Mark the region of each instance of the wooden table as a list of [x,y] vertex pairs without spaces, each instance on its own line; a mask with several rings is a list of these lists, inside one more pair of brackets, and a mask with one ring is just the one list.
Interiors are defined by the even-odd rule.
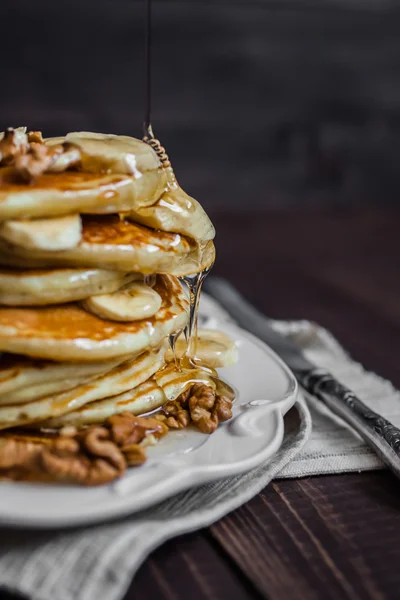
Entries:
[[[209,528],[169,541],[151,555],[140,569],[126,596],[126,600],[154,598],[161,600],[266,598],[270,600],[379,600],[400,598],[400,483],[387,471],[369,473],[311,477],[306,479],[279,481],[270,485],[251,501]],[[400,288],[399,269],[400,247],[400,210],[381,211],[364,209],[338,212],[269,212],[247,215],[227,213],[213,215],[218,233],[218,256],[215,273],[228,277],[252,302],[269,315],[278,318],[306,318],[315,320],[331,330],[359,361],[400,386]]]

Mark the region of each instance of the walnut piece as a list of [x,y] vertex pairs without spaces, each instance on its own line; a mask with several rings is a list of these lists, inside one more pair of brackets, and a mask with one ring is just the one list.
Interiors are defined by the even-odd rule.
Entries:
[[194,384],[180,395],[176,401],[167,403],[163,408],[163,412],[157,415],[156,418],[159,422],[164,423],[171,429],[181,429],[186,427],[191,423],[197,427],[201,432],[209,434],[215,431],[220,422],[226,421],[232,417],[232,400],[224,396],[218,395],[213,388],[204,384]]
[[16,172],[20,178],[26,182],[31,182],[49,169],[52,164],[63,151],[63,147],[59,145],[48,147],[40,143],[31,143],[30,146],[29,151],[24,154],[20,154],[15,158],[14,165]]
[[13,165],[17,178],[24,182],[31,182],[40,175],[46,172],[60,173],[79,164],[81,160],[81,154],[79,148],[67,142],[50,146],[46,145],[40,131],[31,131],[26,134],[26,127],[17,129],[9,128],[3,133],[5,134],[0,133],[0,166]]
[[16,157],[25,154],[29,148],[28,139],[24,128],[17,129],[9,128],[4,132],[4,136],[0,140],[0,165],[5,166],[10,164],[14,161]]
[[128,466],[139,466],[146,461],[146,455],[144,449],[141,445],[137,444],[133,444],[130,446],[125,446],[123,452],[124,452],[124,456]]
[[168,432],[168,427],[156,419],[136,417],[128,412],[108,418],[102,426],[93,426],[79,431],[74,428],[65,428],[57,437],[38,442],[20,438],[6,437],[0,439],[0,479],[6,479],[38,481],[57,481],[67,483],[77,483],[90,486],[104,484],[112,481],[123,474],[127,466],[136,466],[144,463],[146,459],[144,444],[147,439],[151,437],[153,442]]
[[43,144],[44,142],[44,140],[42,136],[42,132],[40,131],[29,131],[27,135],[29,144],[30,143],[36,143]]
[[22,442],[19,440],[11,438],[4,438],[0,440],[0,469],[8,469],[12,467],[20,467],[24,465],[32,465],[36,462],[37,458],[40,453],[40,445],[27,441]]
[[113,441],[124,451],[124,447],[129,447],[133,444],[137,444],[143,441],[147,435],[152,434],[157,438],[161,438],[168,432],[168,428],[162,423],[155,419],[139,417],[135,416],[128,412],[110,417],[107,421]]

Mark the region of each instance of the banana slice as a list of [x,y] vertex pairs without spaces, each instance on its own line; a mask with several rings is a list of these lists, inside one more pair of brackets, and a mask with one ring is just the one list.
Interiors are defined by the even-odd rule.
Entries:
[[157,313],[161,306],[162,300],[159,294],[144,282],[135,282],[114,293],[92,296],[82,302],[83,307],[89,312],[101,318],[116,321],[134,321],[152,317]]
[[[235,364],[237,360],[237,349],[234,341],[221,331],[209,329],[199,329],[198,332],[196,348],[196,357],[201,363],[214,368],[226,367]],[[181,358],[186,350],[186,340],[181,335],[176,342],[175,348],[177,357]],[[166,354],[166,361],[170,363],[173,359],[173,355],[170,348]]]
[[167,232],[181,233],[199,242],[205,242],[211,240],[215,237],[215,230],[211,221],[199,202],[190,196],[179,186],[167,190],[164,193],[154,205],[145,207],[137,207],[125,215],[130,219],[152,228]]
[[7,221],[0,226],[0,236],[9,242],[26,249],[36,249],[52,251],[71,249],[77,246],[81,240],[82,230],[81,220],[79,214],[51,219],[45,219],[13,221],[13,220]]
[[68,133],[64,138],[51,138],[46,140],[45,144],[52,145],[67,142],[71,143],[80,150],[82,171],[98,173],[114,173],[132,175],[137,179],[146,171],[157,170],[160,166],[159,160],[154,150],[148,145],[141,141],[131,137],[122,135],[103,134],[83,131]]

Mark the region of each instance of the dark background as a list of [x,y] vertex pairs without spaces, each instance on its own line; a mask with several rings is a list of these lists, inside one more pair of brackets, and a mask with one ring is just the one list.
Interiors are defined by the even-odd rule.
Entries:
[[[400,119],[400,0],[187,0],[181,2],[155,1],[155,88],[154,129],[168,149],[181,183],[202,202],[214,219],[218,234],[218,260],[214,271],[229,278],[262,312],[273,317],[313,319],[328,328],[363,365],[400,384],[399,191]],[[186,599],[189,591],[195,599],[237,599],[366,600],[398,599],[400,582],[399,555],[400,526],[398,484],[389,473],[362,473],[274,483],[242,507],[209,528],[168,542],[144,563],[125,598]],[[137,0],[0,0],[1,51],[0,128],[25,124],[51,135],[79,129],[140,135],[143,115],[143,2]]]
[[[258,0],[170,1],[154,1],[154,129],[168,149],[181,183],[211,211],[218,209],[332,204],[397,203],[400,189],[399,159],[400,151],[400,3],[381,0]],[[0,100],[0,128],[25,124],[51,135],[80,129],[141,135],[144,99],[144,2],[136,0],[0,0],[2,41]]]

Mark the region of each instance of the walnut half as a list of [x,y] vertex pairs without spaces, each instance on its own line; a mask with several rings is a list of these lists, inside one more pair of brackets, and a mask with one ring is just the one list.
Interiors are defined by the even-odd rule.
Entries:
[[102,426],[94,426],[78,431],[72,428],[63,432],[55,438],[39,442],[19,437],[8,437],[0,438],[0,479],[12,479],[36,481],[54,481],[68,483],[77,483],[90,486],[108,483],[122,475],[128,466],[137,466],[146,461],[144,443],[149,435],[159,439],[168,432],[168,428],[157,420],[137,417],[127,413],[108,418]]
[[42,135],[40,131],[30,131],[26,133],[26,127],[16,128],[8,128],[4,133],[0,133],[0,166],[12,166],[15,171],[16,178],[23,182],[29,183],[45,172],[59,173],[76,166],[81,162],[81,154],[79,148],[67,142],[50,146],[45,144]]
[[224,396],[218,395],[213,388],[204,384],[195,384],[186,390],[173,402],[169,402],[163,407],[163,411],[156,418],[172,429],[181,429],[186,427],[191,423],[204,433],[209,434],[215,431],[220,423],[229,419],[232,417],[232,400]]
[[16,156],[14,163],[14,167],[17,175],[25,182],[31,182],[39,176],[46,172],[52,172],[57,173],[62,172],[73,166],[75,166],[80,162],[81,156],[79,150],[66,143],[48,146],[40,142],[31,142],[28,152]]

